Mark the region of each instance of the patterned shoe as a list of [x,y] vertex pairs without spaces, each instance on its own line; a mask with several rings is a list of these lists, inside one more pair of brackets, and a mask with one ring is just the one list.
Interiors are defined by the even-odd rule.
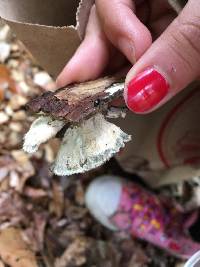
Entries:
[[86,204],[93,216],[106,227],[112,230],[120,230],[127,231],[134,236],[147,241],[161,248],[178,257],[185,259],[189,258],[200,249],[200,244],[193,241],[190,237],[187,230],[190,225],[196,220],[196,213],[188,214],[182,213],[170,199],[164,199],[146,190],[137,184],[132,182],[126,182],[122,179],[112,176],[104,176],[98,178],[91,183],[86,193]]

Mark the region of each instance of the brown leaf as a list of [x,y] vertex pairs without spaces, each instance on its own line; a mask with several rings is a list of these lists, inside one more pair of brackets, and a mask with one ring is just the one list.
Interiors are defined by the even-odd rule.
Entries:
[[28,186],[27,185],[24,189],[24,190],[23,194],[28,197],[34,199],[40,199],[48,196],[48,192],[43,189],[39,188],[35,188]]
[[16,92],[16,89],[14,81],[11,78],[10,73],[7,67],[3,65],[0,65],[0,101],[4,100],[5,95],[7,90],[9,90],[13,92]]
[[21,222],[26,223],[28,219],[27,216],[28,212],[25,207],[25,205],[22,200],[18,195],[11,191],[6,191],[8,192],[1,192],[0,195],[0,220],[1,228],[4,223],[8,225],[17,225]]
[[44,235],[47,222],[47,215],[46,213],[42,213],[34,212],[33,215],[33,219],[32,223],[29,228],[27,228],[24,232],[26,233],[27,241],[30,245],[33,250],[38,252],[42,252],[43,251],[44,243]]
[[85,237],[76,236],[76,237],[70,244],[66,249],[60,258],[57,258],[55,262],[55,267],[72,267],[87,266],[110,267],[117,267],[121,266],[119,262],[120,258],[118,251],[116,249],[111,243],[93,239]]
[[76,190],[75,195],[75,197],[76,203],[82,206],[83,204],[84,206],[85,201],[85,197],[83,187],[81,183],[79,182],[78,181]]
[[51,211],[57,215],[59,217],[61,217],[64,211],[64,194],[63,189],[61,185],[62,184],[56,183],[58,182],[53,181],[52,185],[53,201],[51,207]]
[[55,267],[67,267],[78,266],[82,266],[86,261],[85,253],[88,248],[88,243],[86,239],[80,238],[79,239],[77,238],[65,251],[61,257],[56,259],[55,263]]
[[15,228],[6,228],[8,229],[1,230],[0,233],[0,256],[5,263],[12,267],[36,267],[38,266],[36,258],[34,254],[29,248],[27,244],[25,242],[22,237],[22,234],[20,230]]
[[31,162],[27,156],[23,151],[18,150],[14,150],[10,153],[13,157],[8,156],[4,156],[0,157],[0,182],[4,179],[5,179],[9,172],[9,178],[10,187],[15,188],[16,191],[21,192],[23,191],[24,185],[26,183],[27,179],[34,175],[35,171]]

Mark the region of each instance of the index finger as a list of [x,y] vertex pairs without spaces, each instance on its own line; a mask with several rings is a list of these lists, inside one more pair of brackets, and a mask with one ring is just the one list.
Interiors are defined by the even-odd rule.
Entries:
[[96,0],[96,4],[97,10],[103,29],[105,32],[107,37],[115,47],[117,47],[127,58],[132,64],[148,49],[152,42],[151,33],[146,27],[137,17],[135,13],[135,6],[134,1],[130,0],[114,0],[110,1],[106,0]]

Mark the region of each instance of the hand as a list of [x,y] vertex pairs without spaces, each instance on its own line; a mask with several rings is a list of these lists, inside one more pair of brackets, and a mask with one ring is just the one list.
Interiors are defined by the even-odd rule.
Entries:
[[126,77],[126,86],[124,94],[125,100],[129,109],[137,113],[147,113],[159,107],[183,89],[200,75],[200,1],[196,0],[189,0],[187,4],[178,17],[166,1],[162,0],[142,0],[138,1],[124,0],[96,0],[95,5],[91,10],[86,32],[85,38],[70,62],[67,64],[57,80],[58,85],[61,86],[74,82],[79,82],[97,78],[106,71],[115,71],[125,65],[128,61],[133,65]]

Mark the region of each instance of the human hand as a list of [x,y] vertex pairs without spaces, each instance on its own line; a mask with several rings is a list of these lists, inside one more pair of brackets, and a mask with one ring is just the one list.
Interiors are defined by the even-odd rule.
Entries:
[[129,109],[137,113],[147,113],[157,108],[162,105],[188,85],[191,82],[199,77],[200,73],[200,1],[194,0],[189,0],[187,4],[181,13],[177,18],[175,13],[166,1],[160,0],[138,0],[133,1],[129,0],[96,0],[95,5],[91,11],[86,31],[85,38],[75,54],[59,76],[56,83],[61,86],[74,82],[80,82],[96,78],[101,75],[106,71],[114,71],[124,66],[127,60],[133,65],[126,77],[126,85],[124,93],[125,100]]

